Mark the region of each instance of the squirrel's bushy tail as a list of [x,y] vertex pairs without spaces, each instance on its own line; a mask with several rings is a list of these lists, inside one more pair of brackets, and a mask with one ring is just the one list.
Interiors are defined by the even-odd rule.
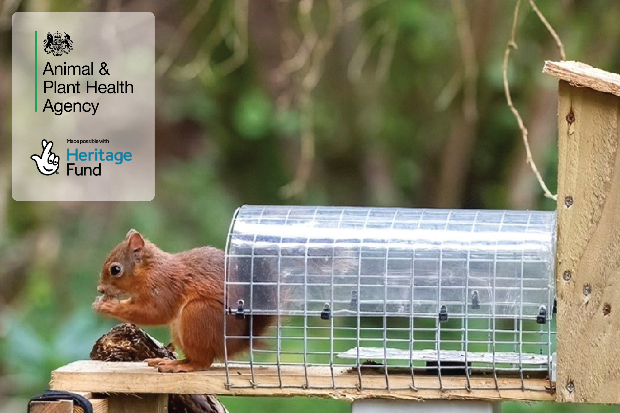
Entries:
[[[294,296],[299,301],[300,293],[305,297],[305,291],[300,291],[298,285],[300,277],[307,277],[307,274],[329,276],[334,273],[341,274],[354,269],[358,259],[347,259],[346,250],[343,256],[338,256],[336,261],[333,256],[326,256],[324,260],[314,259],[305,261],[306,268],[294,268],[292,273],[290,268],[284,268],[279,261],[282,257],[265,257],[257,256],[250,259],[245,258],[236,260],[229,266],[229,280],[233,281],[229,286],[229,306],[233,305],[238,298],[243,298],[245,310],[250,310],[251,315],[246,318],[246,336],[258,338],[264,335],[270,326],[277,322],[278,316],[287,317],[290,309],[299,303],[293,301]],[[291,283],[293,279],[297,280],[295,284]],[[328,289],[331,287],[322,287]]]
[[[276,322],[277,317],[273,315],[256,315],[252,316],[252,320],[251,324],[252,334],[253,337],[259,337],[265,334],[268,328]],[[248,333],[249,331],[249,325],[248,327]]]
[[251,331],[252,337],[259,337],[265,334],[268,328],[276,322],[277,318],[275,310],[281,307],[284,301],[282,296],[279,297],[278,290],[279,275],[277,272],[277,266],[270,260],[261,259],[254,262],[254,283],[247,288],[252,288],[252,295],[255,306],[252,310],[253,313],[260,313],[261,309],[265,314],[258,314],[251,316],[251,321],[248,326],[248,335]]

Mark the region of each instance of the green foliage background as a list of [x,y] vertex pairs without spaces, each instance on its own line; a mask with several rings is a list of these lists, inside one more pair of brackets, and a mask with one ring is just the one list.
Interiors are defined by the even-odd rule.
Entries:
[[[510,32],[514,1],[494,0],[451,1],[369,0],[262,1],[182,0],[151,2],[144,0],[107,2],[23,0],[3,2],[0,15],[0,190],[0,304],[0,412],[22,411],[26,399],[46,388],[51,370],[71,361],[87,358],[93,342],[116,322],[98,317],[91,310],[99,269],[108,252],[130,228],[138,229],[165,250],[178,251],[205,244],[223,247],[230,219],[236,207],[243,204],[301,204],[424,207],[554,209],[555,203],[544,198],[527,166],[517,124],[506,106],[502,82],[502,57]],[[157,161],[156,198],[151,202],[119,203],[33,203],[12,201],[10,188],[11,14],[16,11],[151,11],[156,15],[157,55],[171,57],[171,65],[157,77]],[[544,59],[559,59],[554,42],[529,7],[523,2],[509,76],[514,101],[528,125],[535,160],[553,192],[556,185],[556,80],[540,74]],[[602,0],[539,1],[539,6],[565,43],[568,59],[582,61],[613,72],[620,72],[620,2]],[[304,411],[350,411],[349,403],[323,400],[222,398],[231,412]],[[464,38],[458,34],[459,23],[469,29],[475,52],[474,99],[477,116],[473,120],[466,115],[468,76],[462,50]],[[504,412],[620,411],[614,406],[570,406],[534,403],[504,403]],[[286,185],[294,181],[306,133],[313,137],[314,149],[310,173],[300,187]],[[176,37],[188,16],[198,13],[207,7],[185,36]],[[342,21],[330,41],[326,39],[332,20],[341,12]],[[287,66],[306,51],[311,53],[295,70]],[[169,340],[166,328],[149,330],[163,341]],[[325,50],[318,54],[316,37]],[[459,4],[465,7],[466,15],[458,14]]]

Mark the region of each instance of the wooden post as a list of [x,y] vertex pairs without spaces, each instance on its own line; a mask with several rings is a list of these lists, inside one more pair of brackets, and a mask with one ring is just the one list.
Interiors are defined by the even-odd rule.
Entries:
[[620,403],[620,129],[620,75],[610,73],[576,62],[546,62],[543,72],[559,78],[558,131],[559,135],[558,222],[558,233],[556,275],[557,297],[557,367],[556,400],[563,402]]

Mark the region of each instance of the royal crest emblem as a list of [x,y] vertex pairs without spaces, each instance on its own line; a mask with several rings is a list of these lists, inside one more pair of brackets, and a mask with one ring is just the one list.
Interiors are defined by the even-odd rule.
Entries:
[[51,54],[55,56],[61,56],[64,54],[68,54],[73,48],[73,42],[65,31],[64,36],[58,31],[52,35],[49,31],[46,38],[43,43],[44,43],[44,49],[47,54]]

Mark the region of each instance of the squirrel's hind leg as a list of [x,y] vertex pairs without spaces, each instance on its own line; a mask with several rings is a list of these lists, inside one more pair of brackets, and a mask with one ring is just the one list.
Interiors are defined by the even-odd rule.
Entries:
[[174,363],[158,364],[158,370],[168,372],[178,372],[207,370],[216,358],[223,357],[223,325],[222,308],[216,303],[197,299],[186,304],[181,311],[179,323],[173,326],[172,332],[174,341],[179,343],[186,359]]

